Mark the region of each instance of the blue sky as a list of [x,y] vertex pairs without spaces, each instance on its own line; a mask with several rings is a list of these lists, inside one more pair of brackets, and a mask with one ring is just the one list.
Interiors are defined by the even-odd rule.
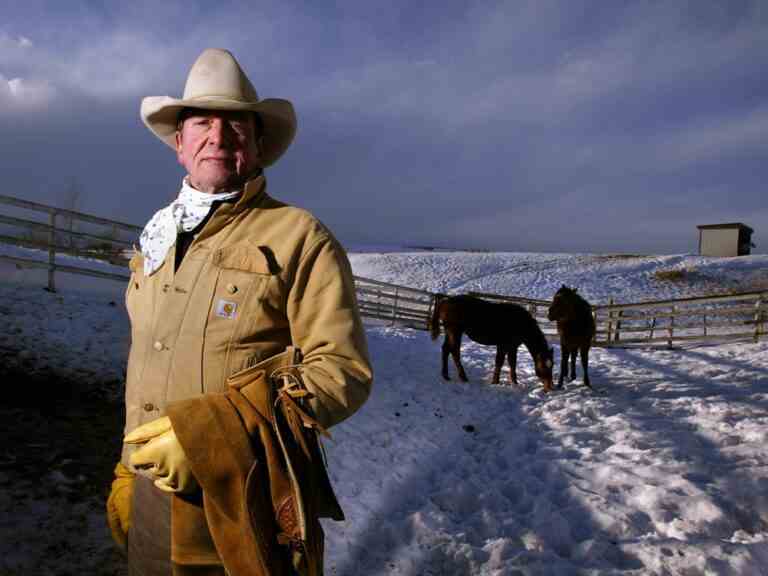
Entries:
[[534,2],[165,2],[0,2],[0,164],[4,193],[44,202],[59,202],[73,182],[81,191],[81,210],[140,224],[175,195],[183,174],[172,153],[145,129],[138,117],[140,99],[150,94],[180,96],[189,66],[205,47],[226,47],[236,55],[262,97],[284,97],[295,103],[300,128],[292,148],[267,174],[272,195],[311,210],[346,243],[387,243],[512,250],[662,253],[694,252],[697,245],[696,224],[741,221],[755,228],[756,252],[768,252],[768,5],[767,1],[615,2],[538,1]]

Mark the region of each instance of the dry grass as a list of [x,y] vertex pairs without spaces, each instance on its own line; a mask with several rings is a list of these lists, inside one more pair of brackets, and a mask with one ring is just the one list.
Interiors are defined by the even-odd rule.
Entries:
[[695,269],[693,268],[676,268],[674,269],[658,270],[653,273],[653,276],[656,280],[670,282],[681,282],[691,280]]

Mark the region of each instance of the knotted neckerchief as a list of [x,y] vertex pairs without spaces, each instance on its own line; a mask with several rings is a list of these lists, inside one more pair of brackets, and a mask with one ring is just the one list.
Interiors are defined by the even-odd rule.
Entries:
[[146,225],[140,236],[139,242],[144,260],[144,276],[149,276],[161,266],[164,261],[168,251],[175,242],[179,232],[185,232],[193,230],[206,218],[215,202],[229,200],[240,195],[242,190],[215,194],[198,191],[190,185],[187,177],[185,177],[178,197],[170,204],[156,212]]

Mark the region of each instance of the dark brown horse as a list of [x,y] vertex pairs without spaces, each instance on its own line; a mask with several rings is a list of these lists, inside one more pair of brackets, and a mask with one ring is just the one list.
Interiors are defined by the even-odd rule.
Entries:
[[549,321],[556,321],[561,345],[561,366],[558,387],[562,387],[564,377],[568,367],[568,361],[570,357],[570,368],[569,381],[576,380],[576,371],[575,366],[577,351],[581,356],[584,385],[591,388],[588,372],[588,363],[589,351],[595,332],[595,324],[591,305],[577,293],[577,289],[562,285],[555,295],[548,312]]
[[551,391],[552,385],[553,350],[548,345],[546,339],[536,321],[525,308],[513,303],[494,303],[467,295],[451,296],[437,295],[431,321],[431,333],[433,341],[438,337],[441,322],[445,332],[445,337],[442,347],[442,374],[446,381],[450,379],[448,372],[448,355],[452,355],[460,379],[465,382],[468,380],[460,359],[460,350],[462,335],[466,333],[471,340],[484,345],[495,345],[497,349],[493,383],[498,385],[505,356],[509,363],[511,381],[517,385],[516,366],[517,349],[522,343],[527,347],[533,359],[536,374],[543,384],[545,391]]

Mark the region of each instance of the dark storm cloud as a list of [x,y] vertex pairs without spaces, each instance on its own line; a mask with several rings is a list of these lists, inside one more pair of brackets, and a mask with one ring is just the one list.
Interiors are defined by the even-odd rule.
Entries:
[[501,249],[666,252],[694,251],[697,224],[741,220],[754,227],[760,252],[768,245],[768,214],[763,197],[768,167],[768,84],[764,72],[768,58],[768,10],[763,2],[581,3],[563,2],[338,3],[333,7],[295,2],[207,4],[167,2],[149,12],[142,3],[105,8],[103,2],[37,3],[6,9],[10,17],[0,25],[0,159],[7,193],[49,202],[74,179],[83,190],[83,209],[140,223],[174,194],[182,174],[171,151],[150,135],[137,118],[142,95],[180,94],[188,67],[203,47],[220,45],[234,51],[263,97],[287,97],[296,104],[300,122],[298,138],[284,159],[268,172],[275,196],[310,208],[347,242],[384,242]]

